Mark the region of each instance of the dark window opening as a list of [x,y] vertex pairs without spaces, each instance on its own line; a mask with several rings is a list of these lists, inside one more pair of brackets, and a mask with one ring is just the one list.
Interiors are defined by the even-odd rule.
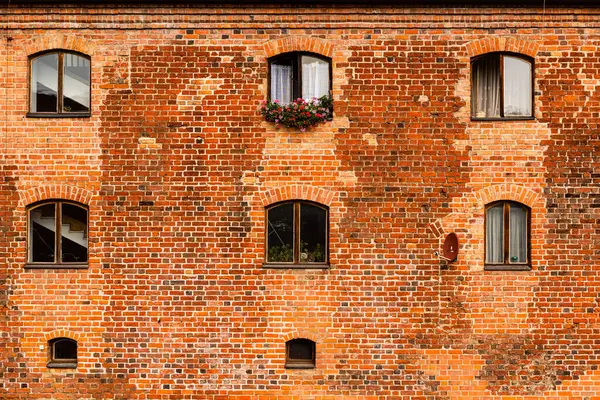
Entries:
[[315,368],[316,362],[316,347],[315,342],[307,339],[294,339],[286,342],[286,361],[285,368],[291,368],[306,369]]
[[50,352],[50,359],[48,363],[48,367],[55,368],[75,368],[77,363],[77,341],[67,338],[57,338],[52,340],[49,342]]
[[61,265],[78,264],[86,264],[88,260],[88,211],[84,206],[73,203],[60,201],[53,201],[34,206],[28,212],[29,238],[28,263],[33,264],[37,263]]
[[502,53],[493,53],[477,57],[472,60],[472,118],[477,119],[508,119],[531,118],[533,114],[533,61],[523,57]]
[[312,203],[301,201],[294,201],[280,204],[267,209],[266,263],[302,264],[306,265],[317,264],[326,265],[328,258],[328,212],[325,207]]
[[90,95],[91,71],[90,58],[86,56],[64,51],[53,51],[31,58],[30,63],[30,114],[37,115],[59,114],[72,115],[89,115],[90,109]]
[[487,206],[485,212],[485,257],[486,269],[528,269],[530,260],[530,212],[528,207],[516,202],[508,201],[500,201]]

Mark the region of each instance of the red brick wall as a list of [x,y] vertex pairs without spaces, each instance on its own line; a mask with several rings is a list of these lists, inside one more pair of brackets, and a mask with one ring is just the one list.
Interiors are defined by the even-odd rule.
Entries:
[[[593,398],[600,395],[600,271],[600,80],[600,11],[594,9],[393,8],[229,6],[219,7],[3,7],[0,18],[0,116],[0,398],[13,399],[306,399]],[[335,117],[307,133],[276,128],[261,118],[258,107],[267,94],[267,57],[296,49],[332,57]],[[330,207],[330,268],[325,270],[264,270],[264,206],[289,199],[308,199]],[[470,57],[492,51],[513,51],[535,58],[535,121],[480,122],[470,120]],[[90,268],[81,270],[25,270],[27,206],[35,201],[58,198],[79,201],[89,206]],[[28,55],[55,48],[84,52],[92,59],[92,116],[88,118],[28,118]],[[531,272],[484,271],[484,205],[495,200],[516,200],[531,207]],[[47,369],[47,340],[63,335],[79,341],[77,370]],[[309,338],[318,344],[315,370],[285,370],[285,341],[294,338]],[[462,244],[458,261],[447,267],[434,256],[448,232],[456,232]]]

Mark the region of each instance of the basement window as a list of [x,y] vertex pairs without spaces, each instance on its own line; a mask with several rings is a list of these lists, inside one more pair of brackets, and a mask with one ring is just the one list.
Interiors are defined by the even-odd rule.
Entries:
[[295,52],[291,52],[278,55],[269,59],[269,97],[272,102],[277,101],[282,104],[286,104],[290,103],[296,99],[301,98],[307,101],[329,95],[331,88],[331,59],[313,53]]
[[328,259],[328,210],[325,206],[306,201],[289,201],[269,207],[266,211],[266,244],[265,267],[280,268],[326,268]]
[[472,119],[529,119],[533,117],[533,60],[523,56],[506,53],[490,53],[472,59],[471,63],[472,69]]
[[77,203],[65,201],[47,201],[32,206],[28,211],[28,268],[68,268],[87,267],[88,259],[88,211],[85,206]]
[[77,368],[77,341],[67,338],[57,338],[49,341],[50,358],[47,367],[52,368]]
[[527,206],[513,201],[500,201],[486,205],[485,216],[485,270],[530,270],[530,211]]
[[294,339],[286,342],[286,360],[285,367],[291,369],[314,369],[316,365],[316,343],[308,339]]
[[53,51],[42,53],[30,58],[30,106],[28,116],[33,117],[74,117],[90,115],[90,101],[91,63],[89,56],[77,53],[64,51]]

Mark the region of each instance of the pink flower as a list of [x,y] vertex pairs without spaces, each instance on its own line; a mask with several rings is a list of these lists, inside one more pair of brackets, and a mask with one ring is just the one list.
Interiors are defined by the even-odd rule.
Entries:
[[321,118],[322,117],[321,114],[317,113],[314,115],[318,118]]

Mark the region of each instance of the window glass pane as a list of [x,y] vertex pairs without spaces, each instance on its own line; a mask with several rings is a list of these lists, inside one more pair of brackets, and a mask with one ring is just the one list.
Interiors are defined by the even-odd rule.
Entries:
[[500,117],[500,57],[497,53],[480,58],[473,63],[473,101],[474,103],[472,112],[474,117],[482,118],[487,117]]
[[61,235],[61,248],[62,262],[87,262],[88,258],[87,216],[87,210],[77,206],[69,204],[62,204]]
[[293,96],[292,92],[293,88],[292,81],[293,83],[293,71],[292,62],[289,58],[288,60],[282,60],[271,62],[271,74],[270,78],[271,92],[271,101],[277,100],[283,104],[287,104],[291,102]]
[[522,263],[527,262],[527,209],[523,206],[516,204],[510,204],[510,218],[509,237],[510,235],[509,245],[510,249],[509,254],[511,263]]
[[58,74],[58,53],[51,53],[34,59],[31,64],[31,91],[30,106],[31,112],[57,112]]
[[30,234],[30,262],[48,262],[53,263],[55,260],[55,234],[56,230],[55,209],[55,204],[47,204],[30,210],[29,226]]
[[289,346],[288,355],[289,359],[294,360],[301,360],[312,361],[313,357],[312,350],[312,342],[305,340],[294,340],[289,342]]
[[64,74],[63,77],[63,112],[89,112],[90,86],[90,61],[86,58],[73,54],[65,53],[63,57]]
[[328,94],[330,85],[329,80],[329,64],[328,62],[318,58],[309,56],[302,56],[302,97],[306,100],[310,100],[313,98],[319,98]]
[[499,204],[487,209],[486,216],[486,263],[504,263],[504,255],[503,251],[504,241],[504,231],[503,204]]
[[532,72],[530,63],[522,59],[508,56],[504,56],[504,116],[532,116]]
[[300,240],[301,238],[299,261],[300,263],[315,262],[326,262],[326,247],[327,225],[327,212],[321,208],[313,205],[301,203],[300,218],[301,223],[300,230]]
[[287,203],[268,210],[268,235],[267,239],[268,253],[267,262],[294,262],[294,256],[293,246],[294,240],[294,205],[291,203]]
[[75,341],[67,339],[58,339],[54,344],[54,360],[73,360],[77,359],[77,344]]

